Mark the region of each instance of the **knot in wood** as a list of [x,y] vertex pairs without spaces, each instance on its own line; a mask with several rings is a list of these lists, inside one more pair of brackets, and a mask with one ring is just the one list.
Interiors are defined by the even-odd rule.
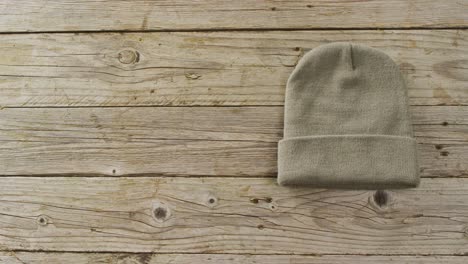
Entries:
[[129,50],[124,50],[118,53],[118,59],[121,63],[126,64],[133,64],[138,62],[139,60],[140,55],[139,54],[137,51]]
[[170,211],[167,205],[158,201],[153,204],[152,212],[152,216],[155,220],[159,222],[163,222],[170,218]]
[[375,192],[373,196],[374,201],[377,206],[382,207],[386,205],[387,205],[389,199],[388,194],[386,191],[382,190],[379,190]]
[[167,210],[166,209],[161,207],[158,207],[154,209],[153,212],[155,218],[158,219],[162,220],[166,218],[167,214]]

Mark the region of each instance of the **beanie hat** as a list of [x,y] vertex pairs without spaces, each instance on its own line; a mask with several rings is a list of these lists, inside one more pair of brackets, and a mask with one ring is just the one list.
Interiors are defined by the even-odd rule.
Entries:
[[398,67],[390,57],[375,49],[365,46],[347,43],[331,43],[314,49],[302,58],[289,78],[286,89],[284,131],[284,138],[278,143],[278,184],[283,185],[306,185],[327,188],[362,188],[369,189],[415,187],[419,182],[416,154],[416,143],[414,139],[408,109],[407,91]]

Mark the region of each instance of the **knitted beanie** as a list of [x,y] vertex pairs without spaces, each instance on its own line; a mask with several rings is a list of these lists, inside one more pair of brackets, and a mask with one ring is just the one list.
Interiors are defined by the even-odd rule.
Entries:
[[397,65],[387,55],[373,48],[349,43],[332,43],[315,48],[301,59],[288,81],[286,91],[284,129],[284,138],[279,142],[278,157],[278,184],[283,185],[306,185],[327,188],[359,188],[369,189],[415,187],[419,182],[416,154],[416,143],[414,139],[408,109],[407,91]]

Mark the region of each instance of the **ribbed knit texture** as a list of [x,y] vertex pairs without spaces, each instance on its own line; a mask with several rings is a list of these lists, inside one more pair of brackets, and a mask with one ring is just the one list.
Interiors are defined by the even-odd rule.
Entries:
[[407,91],[397,65],[387,55],[373,48],[349,43],[334,43],[321,46],[312,50],[302,58],[288,80],[286,92],[284,130],[284,139],[279,142],[278,163],[278,182],[282,185],[306,185],[330,188],[396,188],[417,186],[419,180],[416,153],[416,145],[413,134],[408,109]]

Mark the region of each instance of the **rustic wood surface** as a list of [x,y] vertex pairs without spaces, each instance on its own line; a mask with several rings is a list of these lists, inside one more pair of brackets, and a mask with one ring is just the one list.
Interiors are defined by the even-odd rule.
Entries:
[[276,1],[270,0],[253,1],[245,0],[203,0],[194,2],[181,0],[169,1],[142,0],[136,1],[113,1],[109,0],[87,1],[73,1],[51,0],[45,1],[30,0],[4,1],[0,4],[0,31],[7,32],[68,31],[136,30],[185,30],[262,29],[277,28],[281,29],[312,28],[411,28],[415,27],[434,28],[454,28],[466,26],[468,18],[467,10],[468,0],[448,0],[444,1],[428,0],[381,0],[377,1],[317,0]]
[[303,188],[285,188],[275,185],[275,179],[243,178],[213,178],[141,177],[135,178],[87,177],[1,177],[0,182],[1,199],[0,204],[0,234],[3,250],[109,251],[179,253],[312,254],[468,254],[468,203],[468,179],[423,179],[420,186],[415,189],[391,191],[352,191]]
[[[282,137],[283,121],[283,107],[135,107],[87,108],[6,108],[0,111],[0,175],[42,175],[46,174],[101,175],[120,176],[149,174],[171,176],[211,176],[276,177],[277,143]],[[468,127],[468,106],[412,106],[412,110],[415,135],[418,142],[421,175],[425,177],[468,177]]]
[[286,80],[302,54],[317,46],[334,41],[351,41],[375,47],[387,53],[399,64],[406,79],[412,105],[468,105],[468,90],[466,85],[468,78],[468,30],[387,30],[383,31],[369,30],[347,31],[299,31],[217,32],[128,33],[62,34],[23,34],[3,35],[0,44],[0,50],[5,51],[0,61],[0,77],[5,78],[0,84],[0,105],[4,107],[41,106],[172,106],[203,105],[208,106],[283,105]]
[[254,264],[285,264],[283,263],[304,264],[318,263],[325,264],[340,264],[344,263],[359,264],[374,264],[378,263],[387,264],[400,264],[404,263],[419,264],[438,264],[442,263],[453,264],[466,264],[468,261],[468,256],[372,256],[350,255],[343,256],[337,255],[317,255],[313,256],[295,255],[260,255],[220,254],[152,254],[148,253],[130,254],[86,253],[82,254],[72,253],[44,253],[12,252],[4,253],[0,252],[0,262],[12,264],[40,264],[44,263],[51,264],[81,264],[85,263],[94,264],[159,264],[163,263],[192,264],[210,264],[231,263]]
[[[468,0],[401,0],[223,1],[206,0],[194,1],[111,1],[5,0],[0,5],[0,264],[110,263],[115,264],[210,263],[468,263]],[[407,82],[414,131],[417,142],[422,180],[419,188],[402,190],[336,190],[279,187],[275,182],[277,142],[281,139],[285,84],[290,73],[303,55],[319,45],[337,41],[349,41],[379,48],[397,62]]]

